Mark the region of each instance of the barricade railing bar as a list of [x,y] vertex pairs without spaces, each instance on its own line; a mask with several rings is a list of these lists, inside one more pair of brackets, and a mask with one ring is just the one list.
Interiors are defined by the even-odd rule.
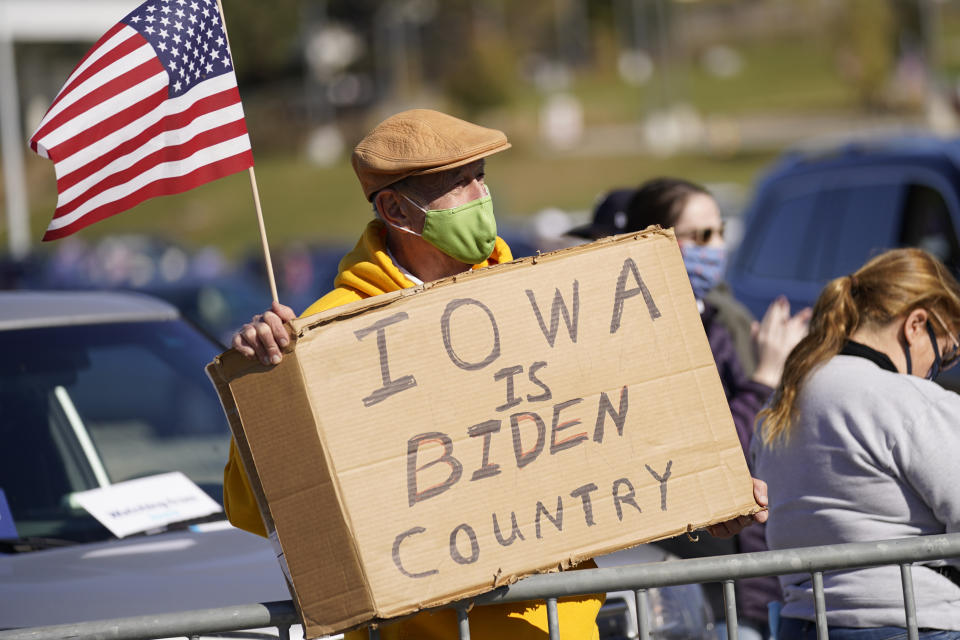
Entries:
[[[460,639],[469,640],[469,610],[472,606],[531,600],[547,601],[550,638],[559,638],[557,598],[615,591],[633,591],[636,595],[639,636],[641,640],[648,640],[651,634],[646,589],[696,583],[717,582],[723,583],[728,637],[737,638],[737,624],[734,584],[739,579],[787,574],[809,573],[813,580],[818,638],[827,639],[826,606],[823,591],[823,572],[886,565],[900,566],[905,607],[905,626],[911,639],[918,637],[911,569],[913,563],[960,557],[960,533],[880,541],[862,542],[681,560],[608,568],[535,575],[476,597],[448,605],[458,611]],[[0,640],[141,640],[178,637],[194,638],[201,635],[273,627],[279,628],[280,639],[289,638],[290,626],[299,622],[291,601],[275,602],[61,625],[0,631]],[[378,630],[371,628],[370,639],[379,638]]]

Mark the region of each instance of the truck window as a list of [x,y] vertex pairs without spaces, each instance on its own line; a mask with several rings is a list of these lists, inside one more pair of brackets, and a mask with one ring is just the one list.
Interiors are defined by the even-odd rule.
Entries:
[[812,221],[816,215],[817,195],[815,191],[808,191],[788,193],[778,191],[764,201],[762,207],[766,220],[760,235],[754,244],[755,250],[750,266],[750,271],[754,274],[766,278],[794,280],[807,280],[808,250],[807,244]]
[[939,191],[926,185],[912,184],[908,189],[903,211],[900,244],[904,246],[914,246],[927,250],[942,261],[956,274],[960,273],[960,249],[948,205]]
[[815,190],[783,190],[766,201],[764,211],[767,218],[751,266],[751,272],[762,277],[794,281],[823,283],[832,278],[852,272],[873,255],[897,244],[900,205],[904,189],[902,183],[887,183],[864,179],[863,173],[847,175],[842,186],[819,185]]
[[903,201],[904,187],[902,182],[897,181],[892,183],[882,182],[860,183],[823,192],[820,201],[824,209],[831,211],[825,221],[822,256],[817,278],[824,283],[834,278],[852,273],[872,257],[897,245],[899,213]]

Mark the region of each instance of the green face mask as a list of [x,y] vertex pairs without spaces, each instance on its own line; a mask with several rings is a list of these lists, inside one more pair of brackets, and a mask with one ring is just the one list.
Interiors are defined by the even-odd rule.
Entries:
[[492,198],[488,191],[487,195],[454,208],[434,210],[425,209],[405,195],[400,194],[425,214],[424,233],[420,234],[401,227],[396,227],[420,236],[437,249],[461,262],[471,265],[481,263],[489,257],[494,249],[497,229],[492,204]]

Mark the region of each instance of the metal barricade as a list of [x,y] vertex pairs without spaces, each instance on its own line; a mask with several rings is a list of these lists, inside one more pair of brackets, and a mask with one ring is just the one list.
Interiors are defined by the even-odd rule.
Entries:
[[[886,565],[898,565],[901,570],[905,609],[905,626],[911,640],[918,638],[917,622],[911,568],[913,563],[960,557],[960,537],[960,533],[884,541],[864,542],[671,561],[621,567],[535,575],[476,597],[450,605],[458,611],[459,635],[462,640],[470,639],[468,610],[473,606],[532,600],[547,601],[549,636],[552,640],[559,638],[557,599],[561,597],[626,590],[635,592],[640,640],[651,638],[646,593],[649,588],[708,582],[723,582],[727,622],[728,637],[737,638],[737,623],[734,584],[738,579],[786,574],[810,573],[814,589],[818,639],[827,639],[826,606],[823,591],[823,572]],[[0,640],[148,640],[152,638],[187,637],[257,628],[277,627],[281,639],[289,638],[290,627],[298,621],[292,603],[288,601],[160,615],[136,617],[56,626],[0,631]],[[377,629],[371,628],[370,639],[380,638]]]

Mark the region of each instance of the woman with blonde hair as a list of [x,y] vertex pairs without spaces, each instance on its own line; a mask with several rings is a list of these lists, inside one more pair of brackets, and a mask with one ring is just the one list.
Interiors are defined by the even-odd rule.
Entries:
[[[835,279],[826,286],[815,305],[809,333],[791,352],[770,406],[759,413],[757,435],[752,444],[755,474],[768,483],[770,511],[765,537],[771,549],[960,532],[960,396],[932,382],[939,372],[956,363],[960,349],[960,285],[936,258],[919,249],[899,249],[880,254],[851,275]],[[825,573],[824,584],[830,639],[869,640],[906,637],[903,598],[899,568],[889,566]],[[913,577],[920,637],[960,639],[960,562],[953,560],[915,568]],[[809,574],[781,575],[784,601],[778,639],[816,638],[813,590]]]

